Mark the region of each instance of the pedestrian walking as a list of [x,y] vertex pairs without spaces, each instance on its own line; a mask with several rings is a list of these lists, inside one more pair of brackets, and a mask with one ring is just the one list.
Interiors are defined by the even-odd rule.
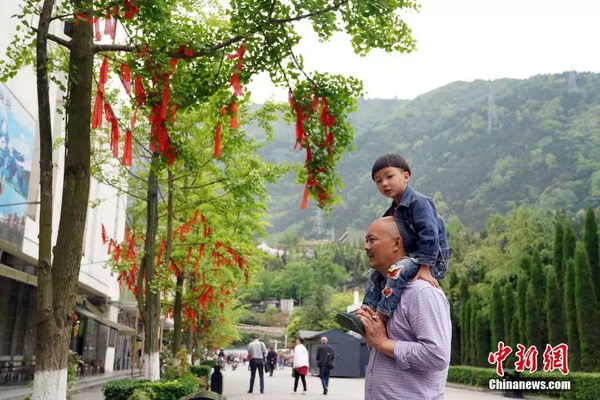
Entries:
[[270,376],[272,377],[277,364],[277,353],[272,346],[270,349],[268,353],[267,354],[267,363]]
[[334,368],[333,363],[335,356],[333,348],[328,343],[328,338],[324,336],[321,339],[321,345],[318,346],[316,358],[319,369],[319,376],[321,380],[323,388],[323,394],[326,395],[328,394],[328,388],[330,373],[330,371]]
[[303,390],[302,394],[305,395],[307,390],[306,380],[306,376],[308,372],[309,362],[309,357],[308,352],[306,348],[303,344],[303,339],[297,337],[296,341],[296,345],[294,349],[293,362],[294,389],[290,394],[296,394],[299,380],[301,378],[303,386]]
[[257,369],[259,371],[260,385],[260,392],[264,394],[264,359],[266,352],[266,348],[264,344],[258,340],[258,335],[253,335],[253,340],[248,346],[248,354],[251,358],[250,363],[251,377],[250,381],[250,385],[248,393],[252,393],[254,385],[256,373]]

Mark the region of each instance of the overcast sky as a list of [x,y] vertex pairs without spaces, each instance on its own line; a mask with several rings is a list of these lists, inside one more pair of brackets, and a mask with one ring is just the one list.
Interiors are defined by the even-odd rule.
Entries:
[[[355,75],[363,81],[369,98],[411,98],[457,80],[471,81],[476,79],[525,78],[538,74],[563,72],[572,68],[578,71],[600,71],[600,0],[423,0],[420,13],[409,13],[406,19],[413,31],[413,35],[417,40],[417,51],[410,54],[399,54],[374,51],[363,58],[354,54],[347,37],[342,34],[335,36],[330,43],[320,44],[306,23],[298,27],[305,38],[297,50],[304,55],[307,70]],[[286,89],[277,89],[271,85],[267,76],[259,76],[250,86],[253,102],[262,102],[271,95],[278,100],[286,100]]]

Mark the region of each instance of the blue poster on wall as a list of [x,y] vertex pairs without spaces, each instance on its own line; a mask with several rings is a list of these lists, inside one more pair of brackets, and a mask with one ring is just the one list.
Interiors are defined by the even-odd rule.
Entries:
[[36,123],[34,119],[21,105],[4,84],[0,84],[0,240],[8,242],[21,248],[23,243],[25,221],[34,147],[35,129]]

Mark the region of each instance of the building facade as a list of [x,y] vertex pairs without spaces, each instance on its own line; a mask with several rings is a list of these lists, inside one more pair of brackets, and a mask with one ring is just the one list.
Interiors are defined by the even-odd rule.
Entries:
[[[5,83],[0,83],[0,384],[20,382],[30,380],[34,372],[35,315],[37,292],[36,270],[38,250],[39,196],[39,138],[38,134],[36,76],[30,67],[19,72],[17,76]],[[71,348],[82,356],[81,374],[109,372],[117,365],[116,343],[127,341],[120,336],[131,335],[134,330],[118,323],[120,314],[125,312],[119,303],[120,289],[114,273],[106,265],[109,256],[101,238],[101,223],[105,227],[108,235],[118,241],[123,240],[126,221],[126,198],[115,189],[92,179],[90,187],[90,203],[97,201],[98,205],[88,210],[84,239],[84,251],[79,278],[79,297],[75,312],[78,318],[77,335],[73,337]],[[3,2],[0,17],[0,59],[6,59],[6,50],[15,35],[18,21],[10,16],[20,13],[21,1]],[[53,155],[55,165],[53,187],[53,244],[57,237],[62,195],[64,168],[64,147],[57,145]],[[55,111],[52,115],[54,142],[64,137],[64,116]],[[50,103],[53,110],[63,108],[64,95],[56,85],[50,84]],[[61,36],[62,26],[55,20],[51,25],[51,33]],[[120,318],[129,322],[130,318]]]

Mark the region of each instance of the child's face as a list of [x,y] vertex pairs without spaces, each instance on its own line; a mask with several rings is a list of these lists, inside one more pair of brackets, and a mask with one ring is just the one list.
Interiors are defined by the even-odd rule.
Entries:
[[407,187],[410,178],[410,174],[402,169],[394,167],[386,167],[374,174],[374,180],[381,194],[386,197],[391,198],[398,203],[402,197]]

